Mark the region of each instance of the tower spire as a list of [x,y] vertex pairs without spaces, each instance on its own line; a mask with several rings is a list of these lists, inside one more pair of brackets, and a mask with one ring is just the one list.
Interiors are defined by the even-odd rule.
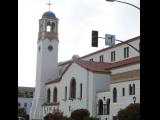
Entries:
[[50,10],[50,5],[54,5],[50,3],[50,0],[49,1],[47,4],[49,7],[49,12]]

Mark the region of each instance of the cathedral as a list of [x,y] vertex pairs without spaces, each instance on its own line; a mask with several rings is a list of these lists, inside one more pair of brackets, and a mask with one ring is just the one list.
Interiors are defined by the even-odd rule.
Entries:
[[72,59],[62,62],[58,63],[58,46],[59,42],[58,35],[58,24],[59,20],[53,12],[48,11],[43,14],[41,19],[39,21],[39,29],[37,45],[37,57],[36,80],[35,94],[34,96],[30,113],[30,120],[43,120],[44,116],[49,113],[53,113],[57,111],[61,111],[64,115],[69,117],[72,111],[81,108],[88,109],[90,115],[95,117],[100,120],[116,120],[116,115],[119,110],[124,108],[131,103],[140,103],[140,54],[127,44],[131,45],[140,50],[140,36],[139,36],[126,40],[125,43],[119,43],[114,46],[105,48],[81,57],[77,55],[73,55]]

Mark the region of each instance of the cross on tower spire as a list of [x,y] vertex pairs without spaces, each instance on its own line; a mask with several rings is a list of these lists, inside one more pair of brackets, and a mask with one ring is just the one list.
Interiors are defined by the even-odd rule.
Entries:
[[50,9],[50,5],[54,5],[50,3],[50,1],[50,0],[49,1],[49,3],[46,4],[49,5],[49,11]]

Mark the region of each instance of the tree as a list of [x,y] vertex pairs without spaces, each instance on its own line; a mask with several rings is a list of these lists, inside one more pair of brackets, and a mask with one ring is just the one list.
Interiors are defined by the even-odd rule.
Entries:
[[86,117],[89,117],[90,115],[89,111],[86,109],[76,109],[78,110],[74,110],[71,114],[71,119],[76,120],[82,120]]
[[18,110],[18,116],[23,117],[27,120],[29,120],[29,116],[26,112],[25,108],[23,108],[19,107]]
[[63,117],[63,113],[61,112],[56,112],[54,113],[48,113],[44,118],[44,120],[65,120],[66,119],[67,120],[67,117]]
[[140,120],[140,104],[138,103],[134,104],[132,104],[128,105],[125,109],[122,109],[119,111],[117,116],[118,120]]

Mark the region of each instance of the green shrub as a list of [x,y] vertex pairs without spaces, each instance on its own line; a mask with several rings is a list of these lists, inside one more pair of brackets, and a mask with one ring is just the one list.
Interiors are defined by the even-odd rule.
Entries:
[[131,104],[124,109],[121,109],[118,113],[117,118],[118,116],[118,120],[140,120],[140,104],[138,103],[134,104]]
[[71,113],[71,119],[76,120],[82,120],[86,117],[89,117],[90,114],[88,110],[86,109],[78,109],[74,111]]
[[[56,112],[54,113],[48,113],[44,118],[44,120],[61,120],[61,118],[63,118],[63,113],[61,112]],[[62,120],[63,120],[64,119],[62,119]]]

